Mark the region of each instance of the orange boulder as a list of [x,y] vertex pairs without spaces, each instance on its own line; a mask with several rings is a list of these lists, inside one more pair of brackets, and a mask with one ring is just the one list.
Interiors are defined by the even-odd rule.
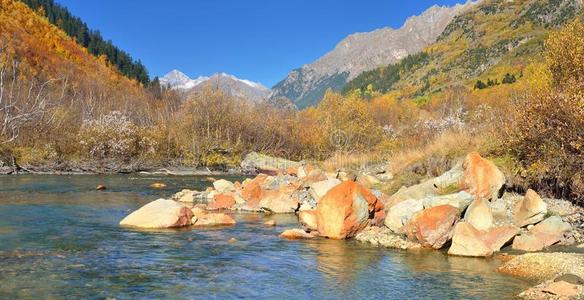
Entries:
[[233,207],[236,203],[235,197],[230,193],[226,193],[224,194],[217,194],[213,196],[213,202],[210,203],[207,208],[211,210],[222,209],[229,209]]
[[440,249],[447,242],[451,239],[454,226],[460,217],[460,212],[456,207],[449,205],[441,205],[426,209],[414,216],[404,228],[405,231],[409,239],[419,242],[423,247],[429,248]]
[[319,202],[316,211],[318,232],[322,236],[335,239],[343,239],[353,237],[360,231],[375,220],[383,220],[384,207],[381,201],[376,197],[367,189],[356,183],[351,181],[347,181],[339,184],[327,192]]

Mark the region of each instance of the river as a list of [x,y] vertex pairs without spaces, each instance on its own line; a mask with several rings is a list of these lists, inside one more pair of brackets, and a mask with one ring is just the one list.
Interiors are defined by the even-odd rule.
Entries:
[[[292,215],[234,214],[237,226],[220,228],[142,231],[119,228],[118,223],[127,214],[154,199],[166,197],[183,188],[202,189],[211,184],[202,177],[188,177],[124,175],[21,175],[17,176],[0,176],[0,298],[69,299],[105,298],[128,299],[148,298],[181,299],[232,299],[236,298],[299,299],[509,299],[533,283],[497,273],[498,260],[449,257],[442,251],[405,252],[374,247],[354,241],[337,241],[320,239],[307,241],[286,241],[277,237],[284,229],[297,227],[297,219]],[[164,182],[169,186],[161,191],[148,186],[154,182]],[[274,218],[278,226],[266,227],[261,223]],[[107,191],[95,191],[97,184],[107,185]],[[237,242],[228,242],[233,237]]]

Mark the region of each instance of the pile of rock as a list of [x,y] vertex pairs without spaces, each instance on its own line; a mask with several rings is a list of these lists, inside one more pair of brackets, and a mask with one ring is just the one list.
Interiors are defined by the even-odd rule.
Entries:
[[[480,257],[490,256],[508,244],[512,244],[513,249],[527,251],[538,251],[558,243],[570,243],[569,237],[573,227],[560,216],[550,216],[547,203],[533,190],[529,190],[525,196],[510,204],[504,200],[505,177],[501,171],[490,161],[481,157],[478,153],[470,153],[463,162],[444,174],[412,187],[404,187],[390,197],[386,205],[387,213],[384,223],[393,235],[405,237],[411,242],[414,249],[418,244],[425,248],[440,249],[449,245],[449,255]],[[378,240],[388,240],[388,231],[378,231],[378,236],[369,232],[358,236],[357,240],[379,244]],[[403,243],[397,243],[397,248],[403,249]],[[443,194],[446,190],[451,194]],[[393,243],[385,243],[391,247]]]
[[[361,241],[402,249],[421,248],[441,249],[447,247],[449,255],[481,257],[489,256],[511,243],[513,249],[527,251],[539,251],[557,243],[575,243],[573,227],[566,221],[573,211],[564,216],[550,215],[549,206],[535,191],[529,190],[524,197],[509,197],[504,195],[505,179],[502,172],[490,161],[481,157],[478,153],[469,153],[462,163],[440,176],[411,187],[404,187],[390,197],[369,188],[379,185],[379,179],[371,175],[345,176],[340,173],[327,173],[309,164],[285,163],[286,170],[279,167],[269,167],[265,157],[255,157],[256,163],[269,170],[243,182],[232,182],[222,179],[213,181],[213,186],[204,191],[184,190],[174,195],[172,200],[157,200],[141,208],[122,221],[122,225],[150,228],[161,228],[235,223],[232,218],[221,213],[214,214],[207,212],[221,210],[273,213],[297,213],[302,228],[284,232],[281,236],[290,239],[322,237],[334,239],[345,239],[355,237]],[[553,203],[552,207],[566,207]]]

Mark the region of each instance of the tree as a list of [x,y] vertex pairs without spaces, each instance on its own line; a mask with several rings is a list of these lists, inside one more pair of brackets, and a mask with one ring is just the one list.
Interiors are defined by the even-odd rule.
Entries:
[[477,81],[474,86],[474,89],[484,89],[488,87],[487,84],[486,84],[482,81],[481,80],[477,80]]
[[503,84],[511,84],[516,82],[516,79],[515,75],[507,73],[506,73],[502,81]]

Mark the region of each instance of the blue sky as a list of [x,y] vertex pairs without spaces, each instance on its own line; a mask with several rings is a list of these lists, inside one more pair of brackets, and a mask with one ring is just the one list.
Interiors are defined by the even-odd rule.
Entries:
[[290,70],[311,62],[332,49],[338,42],[351,33],[369,31],[383,27],[400,27],[408,16],[421,13],[433,4],[452,5],[463,0],[404,1],[382,0],[290,0],[286,1],[268,0],[168,0],[164,1],[142,0],[101,0],[97,1],[75,0],[55,0],[86,22],[90,28],[100,30],[103,36],[144,63],[152,76],[161,76],[176,68],[193,77],[221,72],[229,73],[241,78],[258,81],[270,87],[285,77]]

